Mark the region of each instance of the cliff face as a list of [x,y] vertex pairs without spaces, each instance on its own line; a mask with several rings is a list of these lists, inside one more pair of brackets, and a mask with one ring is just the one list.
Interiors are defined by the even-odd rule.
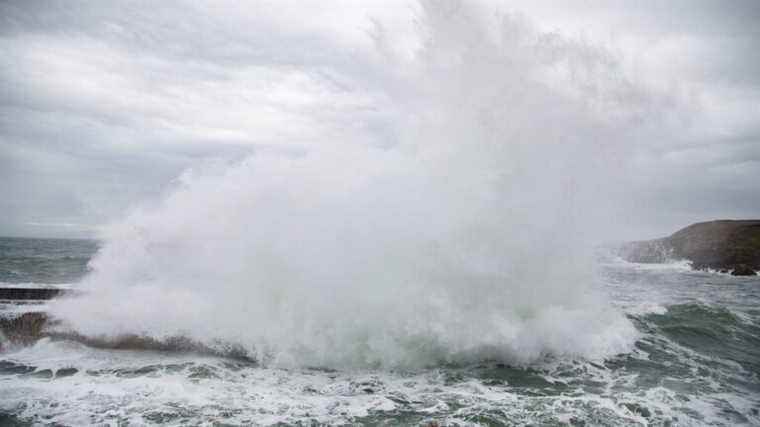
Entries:
[[693,224],[665,238],[627,243],[621,246],[621,256],[628,261],[646,263],[661,262],[674,259],[686,259],[692,261],[692,267],[696,269],[713,269],[738,275],[753,275],[760,270],[760,220],[720,220]]

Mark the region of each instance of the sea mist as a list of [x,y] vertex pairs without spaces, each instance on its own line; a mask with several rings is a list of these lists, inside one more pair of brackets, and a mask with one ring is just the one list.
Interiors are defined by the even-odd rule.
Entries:
[[[370,31],[376,49],[365,54],[347,53],[345,62],[321,64],[321,73],[302,71],[304,80],[332,92],[351,91],[367,98],[353,123],[335,118],[365,137],[349,138],[329,134],[318,141],[281,142],[286,149],[258,150],[245,160],[188,170],[160,203],[139,207],[105,229],[103,246],[91,263],[92,272],[80,284],[85,294],[53,303],[51,313],[67,327],[89,336],[111,337],[137,333],[160,339],[179,334],[211,345],[235,343],[263,363],[277,366],[366,367],[408,368],[491,359],[522,366],[547,358],[600,358],[629,350],[637,334],[629,321],[594,290],[593,244],[613,215],[626,143],[637,136],[630,130],[645,116],[638,87],[621,73],[614,56],[602,47],[536,29],[526,18],[483,11],[457,3],[423,4],[417,12],[417,33],[411,49],[397,49],[380,24]],[[319,120],[331,120],[321,111]]]

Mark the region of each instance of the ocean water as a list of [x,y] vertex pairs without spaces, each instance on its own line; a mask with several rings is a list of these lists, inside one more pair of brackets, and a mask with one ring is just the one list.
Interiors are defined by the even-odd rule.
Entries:
[[63,425],[119,424],[218,425],[276,424],[613,425],[750,425],[760,423],[758,279],[690,271],[683,263],[644,266],[625,263],[592,246],[631,226],[632,206],[642,205],[638,162],[663,141],[680,141],[696,134],[687,123],[700,121],[691,98],[636,73],[613,46],[547,30],[526,17],[467,2],[422,2],[413,8],[408,38],[375,21],[361,46],[332,42],[304,57],[303,36],[287,36],[271,55],[256,58],[272,77],[266,98],[290,118],[243,159],[200,162],[169,184],[160,198],[138,203],[101,229],[102,242],[3,240],[0,266],[3,283],[53,283],[78,289],[77,295],[30,307],[4,306],[5,313],[40,309],[56,320],[55,335],[24,347],[4,347],[0,363],[0,422]]
[[64,284],[74,282],[82,278],[87,273],[87,264],[97,249],[97,243],[91,240],[77,239],[32,239],[0,237],[0,284],[47,284]]
[[[73,340],[45,338],[29,346],[6,348],[0,355],[0,421],[7,425],[272,425],[356,424],[385,425],[437,423],[448,425],[760,425],[760,279],[691,271],[686,263],[649,265],[631,264],[599,252],[593,286],[634,325],[638,335],[629,351],[598,358],[544,353],[528,362],[508,363],[509,358],[481,352],[484,357],[415,367],[355,366],[284,366],[243,358],[240,354],[218,355],[182,351],[118,350],[92,347]],[[87,271],[85,259],[93,254],[97,245],[88,241],[3,239],[0,264],[5,283],[69,283],[73,288]]]

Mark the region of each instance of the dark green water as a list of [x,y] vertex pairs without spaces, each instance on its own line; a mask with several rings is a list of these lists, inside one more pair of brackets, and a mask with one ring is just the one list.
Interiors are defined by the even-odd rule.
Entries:
[[87,264],[97,249],[97,242],[90,240],[68,239],[33,239],[0,237],[0,282],[12,284],[25,283],[53,284],[70,283],[79,280],[87,272]]

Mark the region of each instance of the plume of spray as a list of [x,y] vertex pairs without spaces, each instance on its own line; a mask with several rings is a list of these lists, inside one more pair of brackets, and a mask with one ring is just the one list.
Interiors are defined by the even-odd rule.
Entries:
[[[158,206],[139,208],[106,229],[104,243],[81,286],[87,290],[82,296],[55,302],[50,312],[81,333],[98,337],[134,333],[160,338],[180,334],[208,343],[219,341],[238,343],[264,363],[282,366],[359,366],[414,367],[492,359],[526,365],[547,356],[599,358],[629,350],[637,335],[631,324],[594,291],[592,246],[615,198],[615,151],[635,136],[636,121],[644,114],[636,86],[622,76],[606,50],[537,30],[524,18],[508,15],[491,22],[476,10],[439,3],[422,5],[419,22],[419,45],[412,56],[393,55],[381,28],[374,33],[377,50],[364,65],[374,72],[343,76],[376,95],[385,118],[382,144],[340,139],[309,146],[300,153],[258,153],[229,167],[185,172],[177,186]],[[337,66],[329,72],[339,76],[344,70]]]

